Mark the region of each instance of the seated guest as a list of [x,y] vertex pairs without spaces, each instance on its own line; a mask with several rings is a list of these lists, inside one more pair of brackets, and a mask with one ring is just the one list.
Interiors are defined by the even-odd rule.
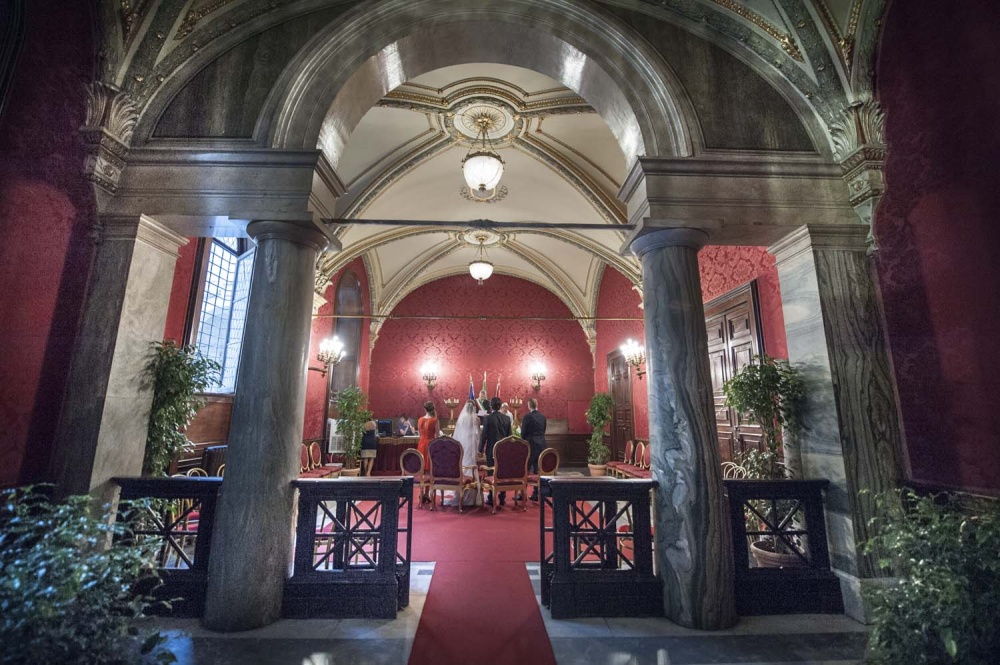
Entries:
[[364,426],[364,432],[361,442],[361,474],[369,477],[377,454],[377,444],[376,425],[375,421],[367,421]]
[[398,436],[412,436],[418,433],[411,423],[407,415],[404,414],[399,417],[400,419],[398,430]]
[[510,412],[508,403],[504,402],[501,406],[500,412],[507,417],[511,424],[511,428],[513,428],[513,414]]

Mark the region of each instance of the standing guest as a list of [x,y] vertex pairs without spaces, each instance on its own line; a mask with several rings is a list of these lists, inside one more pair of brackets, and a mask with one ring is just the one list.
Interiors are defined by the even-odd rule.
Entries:
[[[500,412],[502,404],[500,398],[494,397],[490,403],[492,411],[485,419],[480,438],[479,451],[486,456],[488,466],[494,466],[494,459],[493,452],[496,442],[511,435],[511,421]],[[506,493],[502,491],[499,495],[500,506],[505,505]],[[487,498],[487,505],[493,505],[492,491]]]
[[398,427],[398,436],[412,436],[417,434],[417,433],[408,416],[404,414],[399,416],[400,421]]
[[361,463],[362,467],[361,472],[363,476],[370,476],[371,472],[377,453],[377,440],[376,429],[377,425],[375,421],[367,421],[364,426],[364,432],[361,442]]
[[507,417],[511,424],[511,428],[513,428],[513,415],[510,411],[508,403],[504,402],[501,406],[500,412]]
[[[530,444],[529,473],[539,474],[538,462],[540,454],[546,447],[545,435],[547,422],[546,417],[537,410],[537,400],[530,398],[527,403],[529,411],[522,420],[521,429],[521,436]],[[536,484],[530,500],[534,501],[538,500]]]
[[[424,402],[425,415],[418,420],[417,427],[420,437],[417,448],[423,456],[425,460],[425,473],[430,473],[431,466],[429,455],[429,446],[432,440],[441,435],[434,404],[430,401]],[[429,502],[430,500],[427,488],[424,488],[422,502]]]

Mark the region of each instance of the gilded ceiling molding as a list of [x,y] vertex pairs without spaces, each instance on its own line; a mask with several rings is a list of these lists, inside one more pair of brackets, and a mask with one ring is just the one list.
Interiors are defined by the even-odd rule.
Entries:
[[562,107],[582,107],[581,112],[595,112],[584,99],[575,94],[537,101],[527,101],[501,87],[484,85],[477,85],[462,89],[448,96],[425,95],[401,89],[391,91],[384,96],[378,105],[382,106],[397,105],[402,102],[436,111],[446,110],[467,97],[488,96],[502,99],[523,113],[537,113],[544,110]]
[[740,16],[765,32],[779,43],[782,49],[790,56],[798,62],[803,62],[803,56],[790,32],[776,26],[757,13],[751,10],[745,5],[735,0],[710,0],[716,4]]
[[138,115],[135,103],[128,93],[110,84],[94,81],[87,86],[87,102],[85,123],[80,129],[89,152],[84,167],[86,176],[94,185],[99,197],[103,194],[114,195],[129,151]]
[[877,250],[873,221],[875,212],[885,189],[883,167],[886,155],[884,132],[884,116],[877,101],[869,94],[845,108],[840,121],[831,124],[831,133],[835,147],[835,154],[844,172],[844,178],[848,185],[850,202],[861,219],[868,227],[868,244],[870,253]]
[[454,141],[444,134],[436,134],[427,141],[419,145],[389,165],[376,175],[372,179],[365,188],[341,215],[345,219],[360,218],[371,205],[394,184],[418,166],[454,146]]
[[[519,236],[528,235],[540,235],[563,241],[585,250],[592,254],[606,264],[613,266],[634,284],[641,280],[641,270],[637,260],[633,257],[622,256],[619,252],[610,249],[592,241],[589,237],[571,231],[556,229],[531,229],[517,231]],[[614,232],[623,241],[624,233]]]
[[838,54],[843,65],[848,72],[852,70],[856,34],[863,0],[853,0],[850,11],[847,29],[842,33],[825,0],[814,0],[814,4],[826,28],[838,49]]
[[384,305],[380,302],[380,311],[391,310],[400,300],[395,296],[402,291],[408,284],[417,278],[419,274],[436,262],[450,255],[463,248],[465,244],[457,242],[453,236],[451,242],[443,243],[439,246],[425,252],[420,256],[416,257],[400,269],[389,282],[383,282],[384,301],[392,305]]
[[200,3],[194,2],[187,11],[174,37],[175,40],[181,40],[190,35],[201,21],[214,12],[233,2],[233,0],[208,0]]
[[617,181],[598,164],[577,149],[564,142],[552,134],[542,131],[542,125],[546,116],[540,116],[536,127],[534,133],[542,136],[546,139],[569,151],[591,166],[608,180],[612,186],[614,191],[619,191],[623,183]]
[[604,220],[612,224],[622,224],[626,222],[626,215],[622,205],[610,196],[585,173],[562,155],[529,134],[525,133],[515,139],[512,146],[540,161],[558,174],[584,196]]

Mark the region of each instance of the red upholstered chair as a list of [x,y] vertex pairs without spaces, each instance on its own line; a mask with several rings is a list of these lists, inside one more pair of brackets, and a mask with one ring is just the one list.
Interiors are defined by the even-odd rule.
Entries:
[[435,493],[440,491],[443,505],[444,491],[455,491],[459,496],[458,504],[460,514],[462,511],[462,497],[464,490],[470,485],[474,485],[476,481],[473,477],[465,475],[462,468],[463,450],[462,445],[454,439],[445,436],[435,439],[429,444],[428,449],[430,460],[430,470],[431,512],[436,509]]
[[646,445],[643,441],[639,441],[635,444],[633,461],[627,463],[623,463],[621,466],[617,467],[617,471],[621,477],[626,478],[636,477],[637,472],[641,470],[640,464],[645,452]]
[[637,459],[636,462],[639,467],[641,467],[634,472],[634,477],[639,478],[647,479],[651,478],[651,473],[650,466],[651,446],[647,443],[643,448],[643,453],[641,459]]
[[[526,510],[527,499],[526,494],[528,482],[527,466],[530,455],[530,446],[526,441],[520,438],[511,436],[500,440],[495,445],[493,451],[494,467],[485,467],[488,473],[482,480],[482,491],[499,492],[518,491],[522,493],[523,510]],[[499,501],[495,499],[493,505],[494,514]],[[514,498],[515,507],[518,499],[515,493]]]
[[[423,455],[417,448],[410,448],[403,451],[400,455],[400,463],[401,475],[407,475],[412,476],[421,496],[425,487],[430,487],[430,478],[425,469],[425,460]],[[418,509],[423,509],[423,502],[417,501]]]
[[317,477],[326,477],[333,476],[337,469],[332,467],[324,467],[322,460],[322,452],[319,443],[314,441],[309,445],[309,455],[310,471],[316,474]]
[[632,440],[628,440],[625,445],[623,460],[621,461],[615,460],[607,463],[607,468],[611,470],[614,475],[620,475],[619,468],[625,464],[633,464],[633,459],[634,445]]
[[309,448],[304,444],[300,444],[300,478],[321,478],[330,475],[328,471],[322,468],[318,469],[312,469],[312,462]]
[[528,483],[534,485],[536,494],[540,494],[540,476],[556,476],[560,463],[560,458],[558,452],[552,448],[547,448],[539,455],[538,464],[539,474],[529,474],[528,479]]

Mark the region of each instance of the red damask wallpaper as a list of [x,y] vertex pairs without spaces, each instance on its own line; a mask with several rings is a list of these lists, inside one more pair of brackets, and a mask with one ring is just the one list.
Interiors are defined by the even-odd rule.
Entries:
[[[707,246],[698,254],[703,300],[708,302],[754,279],[758,281],[765,352],[774,357],[787,358],[787,348],[778,279],[774,258],[762,247]],[[605,269],[598,300],[598,317],[617,318],[642,317],[639,294],[621,273],[610,267]],[[598,391],[608,391],[607,370],[607,354],[616,349],[629,338],[644,342],[643,321],[597,321],[597,351],[594,381]],[[641,438],[648,437],[648,401],[645,379],[637,379],[634,374],[632,382],[635,436]]]
[[[45,480],[87,281],[93,246],[89,238],[95,207],[92,190],[82,171],[86,155],[78,130],[84,122],[86,99],[85,84],[95,76],[96,52],[89,27],[94,20],[90,2],[26,3],[26,33],[0,126],[0,261],[4,281],[0,299],[0,343],[7,352],[0,355],[0,429],[0,487]],[[60,29],[58,38],[53,38],[53,26],[77,26],[75,30]]]
[[[371,314],[371,307],[368,277],[362,258],[358,258],[333,275],[324,296],[327,301],[317,312],[318,316],[313,318],[310,345],[309,362],[311,366],[321,366],[316,359],[320,342],[325,338],[333,334],[336,322],[336,318],[324,318],[335,314],[335,303],[336,289],[341,275],[346,271],[351,271],[359,278],[364,314]],[[326,398],[326,378],[318,372],[307,371],[307,387],[303,439],[321,438],[324,433],[324,402]],[[367,391],[369,387],[370,339],[368,321],[362,328],[362,345],[359,355],[360,374],[359,383],[362,390]]]
[[188,243],[180,248],[172,283],[164,334],[164,340],[173,340],[179,344],[183,342],[184,332],[194,274],[199,238],[188,238]]
[[[549,419],[569,419],[570,431],[587,431],[580,416],[593,393],[593,361],[583,330],[576,321],[444,319],[436,320],[386,320],[372,353],[370,402],[378,417],[392,417],[404,412],[414,416],[422,414],[422,403],[430,397],[437,405],[439,416],[449,416],[442,400],[449,397],[466,398],[470,372],[478,394],[484,370],[488,373],[489,396],[493,397],[498,376],[502,375],[501,396],[505,400],[512,396],[537,397],[540,409]],[[415,290],[396,306],[392,314],[401,316],[426,315],[547,317],[571,315],[569,309],[554,295],[538,285],[513,277],[496,274],[479,287],[469,276],[461,275],[438,280]],[[437,363],[437,386],[429,392],[419,373],[425,362]],[[536,362],[544,363],[547,377],[537,393],[531,389],[530,368]]]
[[877,67],[877,91],[886,116],[888,155],[884,171],[888,188],[877,212],[875,228],[880,249],[876,258],[912,479],[936,485],[1000,495],[1000,411],[990,404],[1000,390],[1000,355],[992,352],[993,332],[1000,330],[1000,283],[997,166],[1000,161],[1000,42],[996,38],[998,15],[996,0],[967,0],[957,12],[951,4],[927,0],[892,3],[886,17]]

